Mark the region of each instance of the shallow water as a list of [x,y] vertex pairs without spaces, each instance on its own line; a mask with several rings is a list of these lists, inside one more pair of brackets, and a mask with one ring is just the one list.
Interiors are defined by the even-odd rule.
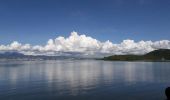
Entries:
[[0,62],[0,100],[165,100],[164,91],[165,87],[170,86],[170,62],[113,62],[109,61],[89,60],[58,60],[56,61],[8,61]]

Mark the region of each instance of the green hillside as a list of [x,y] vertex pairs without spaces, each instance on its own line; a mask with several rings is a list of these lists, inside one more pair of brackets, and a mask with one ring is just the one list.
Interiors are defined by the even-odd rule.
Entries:
[[170,61],[170,49],[158,49],[160,50],[155,50],[148,53],[144,55],[115,55],[107,57],[105,57],[101,60],[105,60],[120,61]]

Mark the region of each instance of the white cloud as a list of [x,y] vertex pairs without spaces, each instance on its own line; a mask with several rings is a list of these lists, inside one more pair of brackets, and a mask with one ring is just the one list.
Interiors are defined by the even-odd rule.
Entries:
[[46,45],[35,45],[35,46],[28,44],[22,44],[16,41],[15,41],[8,45],[0,45],[0,51],[17,51],[23,53],[27,55],[69,55],[88,56],[94,56],[118,54],[144,54],[149,52],[153,50],[162,48],[165,49],[170,49],[170,41],[168,40],[162,40],[153,42],[151,41],[142,41],[136,42],[133,40],[129,40],[131,39],[124,40],[119,44],[115,44],[109,41],[109,40],[105,42],[102,42],[91,37],[84,35],[78,35],[78,33],[76,32],[72,32],[70,36],[67,38],[60,36],[55,39],[50,39],[48,40]]

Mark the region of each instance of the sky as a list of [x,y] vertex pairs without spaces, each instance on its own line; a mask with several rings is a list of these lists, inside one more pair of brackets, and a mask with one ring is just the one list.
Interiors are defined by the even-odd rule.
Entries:
[[[22,46],[26,44],[30,44],[30,48],[34,48],[37,45],[45,50],[44,48],[48,45],[48,42],[52,39],[55,46],[49,50],[57,52],[59,51],[68,52],[72,51],[79,52],[83,50],[73,50],[71,48],[75,48],[75,42],[66,47],[63,46],[66,44],[56,43],[55,40],[60,37],[65,37],[60,41],[62,42],[66,39],[68,39],[75,36],[74,32],[79,36],[75,39],[85,35],[85,40],[88,37],[97,41],[95,45],[99,45],[100,50],[95,50],[91,48],[84,47],[82,48],[87,48],[83,51],[93,51],[97,52],[102,51],[101,49],[104,43],[108,41],[113,45],[119,45],[128,40],[132,40],[136,44],[142,41],[146,43],[151,40],[150,48],[149,50],[139,47],[143,50],[142,54],[160,47],[161,48],[168,45],[169,46],[165,48],[170,48],[170,0],[0,0],[0,51],[9,50],[16,50],[21,49]],[[13,43],[18,45],[20,47],[15,48],[11,46]],[[153,46],[152,44],[160,42],[158,47]],[[135,46],[131,46],[132,49],[139,48]],[[119,51],[121,47],[117,46],[117,50]],[[78,47],[80,49],[84,42]],[[60,49],[57,49],[59,45],[61,45]],[[131,43],[127,45],[134,45]],[[28,53],[35,51],[34,50]],[[38,49],[40,52],[40,48]],[[23,51],[24,50],[18,50]]]

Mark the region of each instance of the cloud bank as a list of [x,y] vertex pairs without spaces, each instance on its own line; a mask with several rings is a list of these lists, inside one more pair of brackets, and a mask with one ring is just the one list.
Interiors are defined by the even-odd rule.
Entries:
[[88,36],[84,35],[80,35],[76,32],[71,32],[71,35],[68,37],[67,38],[60,36],[55,39],[49,39],[46,44],[47,45],[34,45],[34,46],[30,44],[22,44],[16,41],[15,41],[8,45],[0,45],[0,50],[1,52],[12,51],[16,51],[22,53],[23,53],[26,55],[52,55],[59,56],[63,55],[64,56],[68,56],[72,55],[73,56],[99,56],[114,55],[133,54],[140,54],[138,55],[144,54],[156,49],[170,49],[170,41],[168,40],[162,40],[153,42],[151,41],[141,41],[135,42],[134,40],[126,39],[128,40],[123,40],[120,44],[116,44],[111,42],[108,40],[104,42],[102,42],[98,40]]

